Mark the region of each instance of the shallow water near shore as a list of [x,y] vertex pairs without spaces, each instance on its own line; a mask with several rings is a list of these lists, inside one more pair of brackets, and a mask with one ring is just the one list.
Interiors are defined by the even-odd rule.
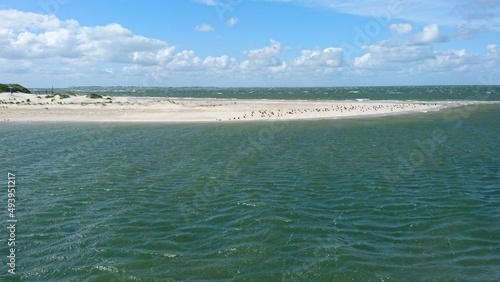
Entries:
[[[5,231],[0,239],[4,270],[0,278],[22,281],[176,281],[180,280],[267,281],[401,281],[405,280],[470,281],[496,281],[500,276],[500,151],[500,104],[491,104],[400,116],[338,120],[219,124],[132,124],[90,123],[86,124],[2,123],[0,127],[0,145],[4,154],[0,161],[5,184],[8,171],[16,174],[17,230],[16,276],[7,273],[8,235]],[[7,209],[7,192],[1,197]]]

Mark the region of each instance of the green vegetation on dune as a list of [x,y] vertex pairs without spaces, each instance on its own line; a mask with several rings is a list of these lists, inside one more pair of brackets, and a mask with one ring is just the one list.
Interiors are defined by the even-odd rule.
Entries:
[[0,84],[0,92],[10,92],[10,90],[11,86],[15,93],[16,92],[27,93],[31,93],[28,89],[18,84]]
[[101,95],[96,94],[92,93],[90,94],[88,94],[87,97],[93,99],[100,99],[104,97]]
[[71,93],[59,93],[55,94],[55,96],[59,96],[61,98],[59,99],[63,99],[70,98],[71,96],[75,96],[75,94]]

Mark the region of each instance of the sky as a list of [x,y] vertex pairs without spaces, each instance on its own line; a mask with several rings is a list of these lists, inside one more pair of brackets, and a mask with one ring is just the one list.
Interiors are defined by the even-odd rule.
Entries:
[[352,1],[330,0],[142,0],[0,0],[0,83],[18,83],[28,87],[112,86],[167,87],[201,86],[210,87],[311,87],[348,86],[500,84],[500,0],[364,0]]

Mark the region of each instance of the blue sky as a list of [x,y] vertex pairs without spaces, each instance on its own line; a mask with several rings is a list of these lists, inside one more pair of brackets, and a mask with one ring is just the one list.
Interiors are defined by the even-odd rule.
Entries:
[[413,85],[442,84],[500,84],[500,0],[384,0],[380,1],[300,0],[104,0],[0,0],[0,83],[20,83],[29,87],[58,87],[91,85],[114,86],[216,86],[229,87]]

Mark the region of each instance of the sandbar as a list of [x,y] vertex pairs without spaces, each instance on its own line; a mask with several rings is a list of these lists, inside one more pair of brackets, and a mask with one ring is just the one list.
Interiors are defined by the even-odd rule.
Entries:
[[131,97],[98,95],[94,96],[69,94],[57,95],[39,95],[19,93],[0,93],[0,122],[12,121],[43,122],[232,122],[319,119],[333,119],[393,115],[435,111],[447,108],[463,106],[465,103],[445,101],[391,101],[369,100],[336,101],[332,100],[268,100],[234,99],[196,98]]

